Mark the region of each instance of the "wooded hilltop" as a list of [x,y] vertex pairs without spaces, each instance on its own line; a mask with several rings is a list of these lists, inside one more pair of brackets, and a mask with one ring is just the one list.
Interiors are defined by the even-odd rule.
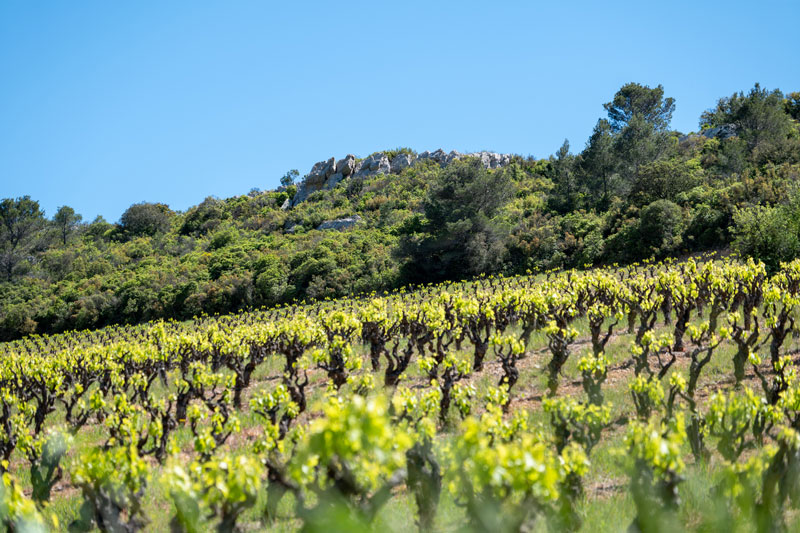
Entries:
[[211,197],[182,213],[159,203],[135,203],[114,224],[99,217],[89,223],[71,208],[63,205],[49,219],[36,200],[26,197],[0,200],[0,341],[30,335],[166,318],[178,319],[296,301],[391,290],[407,285],[495,274],[511,275],[530,271],[657,259],[717,249],[731,250],[763,261],[771,272],[800,253],[800,94],[755,87],[722,98],[699,118],[699,132],[686,134],[669,127],[676,103],[662,88],[628,83],[613,96],[581,152],[575,153],[566,140],[553,156],[543,159],[495,153],[417,152],[404,148],[319,163],[302,180],[297,170],[286,172],[278,189],[223,199]]

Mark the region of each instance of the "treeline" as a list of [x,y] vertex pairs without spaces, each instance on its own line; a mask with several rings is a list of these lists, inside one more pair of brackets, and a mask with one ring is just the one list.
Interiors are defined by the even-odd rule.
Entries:
[[[334,297],[491,273],[515,274],[533,270],[626,262],[728,248],[763,260],[770,270],[800,254],[800,199],[795,190],[800,174],[800,93],[787,94],[758,86],[721,99],[700,117],[700,133],[685,135],[669,127],[676,103],[663,90],[630,82],[614,95],[581,153],[572,153],[568,141],[549,159],[516,157],[510,166],[489,171],[474,160],[463,160],[441,167],[430,161],[404,170],[400,175],[344,180],[334,189],[316,192],[293,209],[280,209],[294,193],[295,170],[284,175],[282,189],[225,199],[210,198],[182,213],[158,203],[135,203],[113,224],[99,217],[89,223],[67,205],[48,218],[36,201],[26,197],[0,201],[0,339],[169,317],[179,319],[310,298]],[[341,232],[315,230],[322,222],[355,214],[363,218],[355,228]]]

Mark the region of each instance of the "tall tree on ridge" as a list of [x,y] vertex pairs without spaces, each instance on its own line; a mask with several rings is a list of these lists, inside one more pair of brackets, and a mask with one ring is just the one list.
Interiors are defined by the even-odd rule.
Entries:
[[641,167],[661,157],[669,146],[669,128],[676,101],[672,98],[664,98],[664,88],[659,84],[655,89],[636,83],[627,83],[615,95],[612,101],[602,105],[608,114],[608,120],[611,130],[615,135],[614,150],[616,154],[618,171],[623,179],[625,187],[629,190],[638,179]]
[[63,245],[66,245],[69,237],[82,220],[82,216],[76,213],[74,209],[68,206],[63,206],[58,208],[58,210],[53,218],[53,222],[58,232],[59,237]]
[[14,199],[6,198],[0,201],[0,266],[7,280],[11,281],[17,268],[35,247],[35,236],[44,224],[44,214],[41,210],[38,202],[27,196]]
[[613,193],[614,177],[616,171],[617,163],[614,152],[614,135],[610,122],[605,119],[599,119],[591,135],[581,156],[581,170],[584,177],[584,183],[591,197],[599,198],[597,205],[602,209],[606,208]]

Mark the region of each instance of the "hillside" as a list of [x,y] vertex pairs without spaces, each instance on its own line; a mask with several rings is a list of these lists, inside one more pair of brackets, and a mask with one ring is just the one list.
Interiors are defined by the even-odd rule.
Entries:
[[604,107],[607,116],[600,119],[582,151],[574,154],[566,141],[554,155],[543,159],[485,152],[470,154],[389,150],[360,158],[350,155],[321,161],[296,183],[299,172],[288,172],[280,188],[226,199],[210,198],[182,213],[158,203],[134,203],[115,224],[101,219],[86,223],[68,206],[48,218],[32,198],[4,199],[0,205],[0,339],[164,318],[178,319],[296,301],[388,290],[410,284],[462,279],[489,273],[517,274],[554,268],[630,262],[650,257],[663,258],[728,247],[763,260],[770,272],[800,253],[800,199],[793,193],[800,174],[800,94],[755,88],[725,97],[699,118],[700,132],[687,134],[669,129],[675,102],[659,88],[631,84],[624,85]]

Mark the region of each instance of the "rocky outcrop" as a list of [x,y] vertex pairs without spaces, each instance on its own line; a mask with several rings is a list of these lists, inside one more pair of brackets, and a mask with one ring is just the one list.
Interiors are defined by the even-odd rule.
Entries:
[[316,228],[318,230],[335,230],[340,231],[352,228],[358,224],[362,219],[358,214],[352,216],[334,220],[325,221]]
[[737,131],[738,127],[736,124],[724,124],[724,125],[716,127],[706,129],[701,131],[700,134],[708,138],[719,138],[723,140],[737,135]]
[[718,138],[721,140],[737,136],[738,126],[732,123],[702,130],[697,133],[693,133],[686,135],[679,136],[679,142],[683,142],[693,138],[698,139],[704,137],[709,139]]
[[513,157],[509,154],[502,154],[486,151],[463,154],[456,151],[446,152],[441,149],[432,152],[426,151],[416,155],[408,153],[399,153],[390,158],[384,152],[377,152],[359,162],[354,155],[350,154],[338,161],[334,158],[316,163],[298,186],[297,191],[291,203],[292,207],[304,201],[314,192],[333,188],[341,181],[350,176],[354,179],[362,179],[379,174],[398,174],[405,169],[421,162],[430,161],[441,166],[445,166],[459,159],[466,157],[476,157],[482,162],[483,166],[489,169],[496,169],[510,164]]
[[[431,160],[442,165],[446,164],[446,161],[448,154],[443,151],[441,148],[433,152],[425,151],[419,154],[418,160],[421,161]],[[457,151],[452,151],[451,154],[457,154]]]
[[332,157],[326,161],[322,161],[315,164],[299,185],[292,201],[292,205],[296,205],[306,199],[313,192],[327,188],[331,188],[335,185],[330,178],[335,175],[337,166],[336,159]]
[[414,158],[411,154],[402,153],[397,155],[392,159],[390,164],[391,168],[391,172],[396,174],[401,172],[412,165]]
[[471,155],[479,157],[486,168],[494,169],[503,167],[509,165],[512,160],[512,156],[509,154],[502,154],[490,152],[479,152]]
[[344,159],[340,160],[336,163],[336,173],[339,173],[346,177],[353,173],[356,165],[356,159],[354,155],[348,154]]
[[384,174],[389,174],[391,171],[390,161],[386,155],[382,153],[377,153],[371,155],[362,161],[356,168],[354,173],[354,177],[361,178],[381,173]]

